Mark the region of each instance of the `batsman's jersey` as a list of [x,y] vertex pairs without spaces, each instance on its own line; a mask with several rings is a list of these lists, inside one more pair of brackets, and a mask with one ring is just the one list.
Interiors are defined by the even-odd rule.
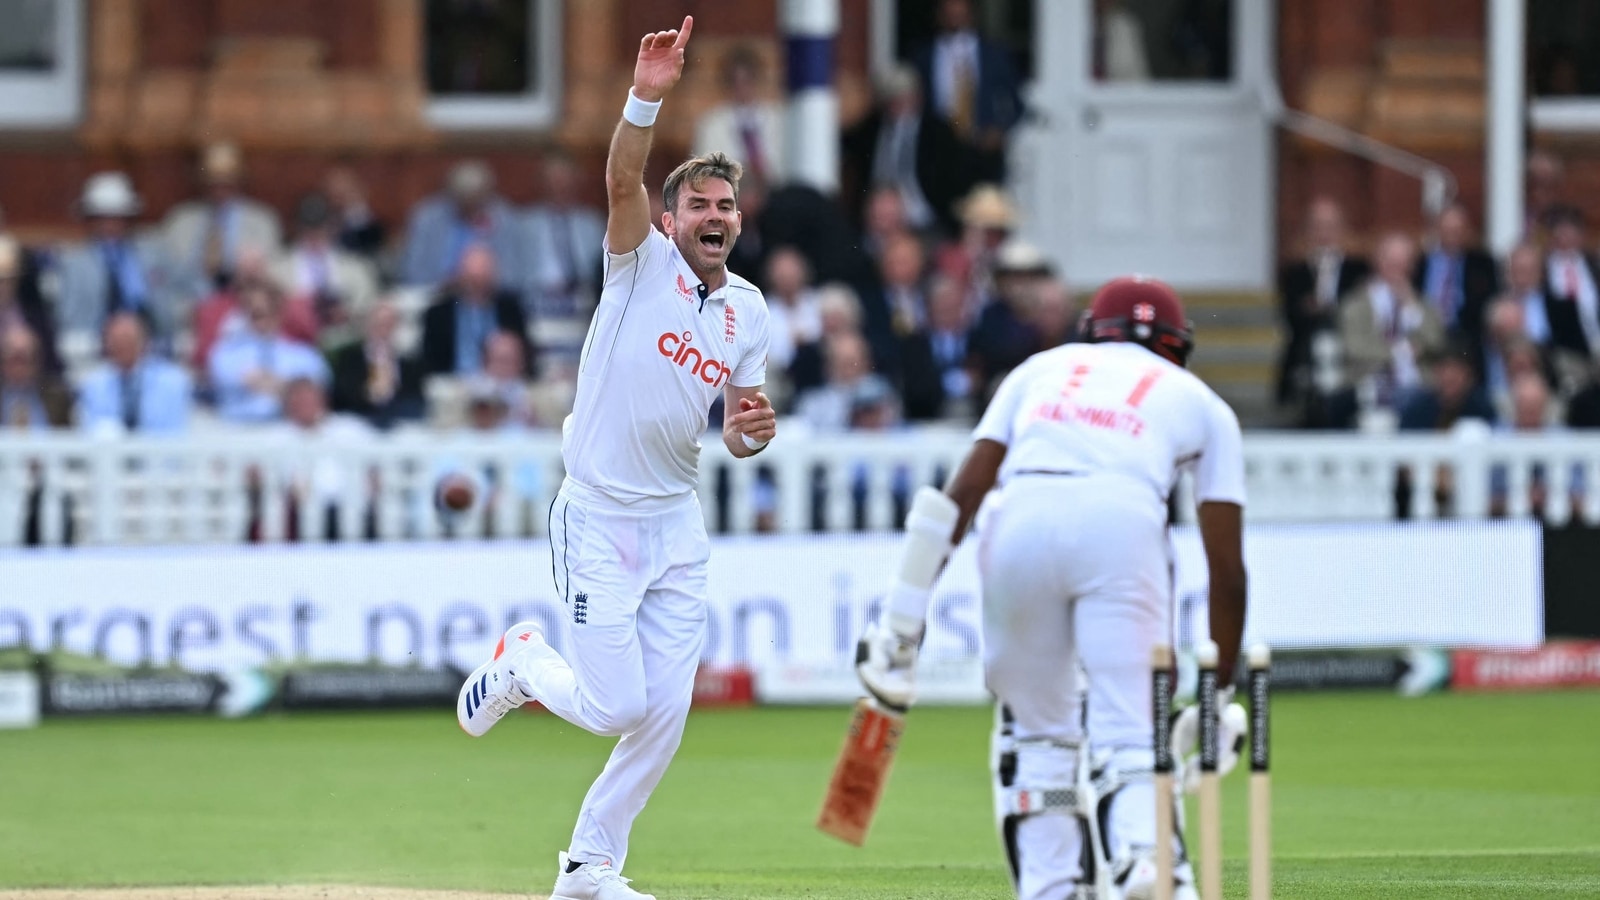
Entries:
[[639,247],[624,254],[607,253],[605,277],[599,303],[583,347],[573,412],[564,424],[563,457],[568,477],[619,503],[632,504],[652,498],[683,497],[696,487],[700,449],[710,407],[726,385],[757,387],[765,384],[769,315],[760,290],[730,271],[724,286],[701,297],[701,283],[674,243],[653,227]]
[[1009,448],[998,477],[1001,487],[1025,472],[1062,473],[1127,483],[1127,503],[1147,505],[1150,514],[1164,518],[1165,505],[1181,469],[1192,467],[1196,502],[1223,501],[1244,505],[1245,497],[1240,428],[1231,408],[1196,376],[1139,345],[1128,343],[1081,343],[1061,346],[1032,356],[1004,379],[975,431],[974,439],[990,439]]

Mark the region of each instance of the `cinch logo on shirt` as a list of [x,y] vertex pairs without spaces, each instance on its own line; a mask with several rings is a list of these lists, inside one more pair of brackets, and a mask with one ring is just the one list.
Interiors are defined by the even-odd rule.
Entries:
[[659,353],[680,367],[688,370],[705,384],[720,388],[727,382],[730,372],[727,366],[717,360],[704,357],[700,351],[689,345],[693,338],[692,332],[686,331],[680,335],[670,332],[663,333],[659,338],[657,344]]

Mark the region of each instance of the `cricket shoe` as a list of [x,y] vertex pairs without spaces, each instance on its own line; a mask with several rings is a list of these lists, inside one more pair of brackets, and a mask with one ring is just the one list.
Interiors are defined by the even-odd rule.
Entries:
[[559,874],[549,900],[655,900],[654,895],[644,894],[629,887],[629,879],[624,878],[610,865],[609,861],[585,863],[569,872],[569,856],[564,850],[558,854]]
[[[1141,855],[1119,881],[1121,885],[1121,896],[1126,900],[1150,900],[1155,897],[1157,868],[1153,859],[1149,856]],[[1174,873],[1173,900],[1198,900],[1198,894],[1189,879],[1193,874],[1184,866]]]
[[522,651],[534,643],[544,644],[536,622],[520,622],[508,629],[497,644],[491,659],[473,671],[462,686],[458,698],[458,725],[470,736],[481,737],[511,710],[533,699],[520,685],[516,673],[516,667],[525,655]]

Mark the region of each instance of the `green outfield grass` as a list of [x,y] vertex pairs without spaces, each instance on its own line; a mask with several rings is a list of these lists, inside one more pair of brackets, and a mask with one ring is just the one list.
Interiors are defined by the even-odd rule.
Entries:
[[[0,887],[199,883],[338,882],[545,893],[583,793],[610,746],[547,715],[519,715],[476,742],[459,733],[449,711],[426,714],[310,715],[231,721],[181,719],[50,722],[38,730],[0,734]],[[1277,898],[1600,897],[1600,692],[1490,696],[1284,695],[1274,704]],[[990,713],[982,709],[915,709],[887,798],[865,850],[847,847],[817,833],[812,824],[849,712],[840,708],[696,713],[678,759],[637,828],[627,874],[665,900],[714,897],[897,898],[1010,896],[991,819],[986,762]],[[1242,771],[1228,779],[1226,817],[1229,896],[1244,896],[1244,779]]]

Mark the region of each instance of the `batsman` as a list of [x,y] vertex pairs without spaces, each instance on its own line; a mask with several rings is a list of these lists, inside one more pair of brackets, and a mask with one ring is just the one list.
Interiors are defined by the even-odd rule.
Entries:
[[[915,663],[932,588],[949,554],[975,520],[983,597],[983,651],[986,682],[998,704],[992,757],[997,821],[1019,899],[1144,898],[1156,895],[1155,842],[1172,841],[1175,882],[1161,895],[1196,897],[1180,833],[1156,835],[1150,654],[1155,643],[1171,643],[1173,596],[1168,504],[1181,470],[1192,470],[1200,531],[1209,568],[1211,638],[1218,646],[1220,684],[1232,685],[1247,608],[1241,520],[1245,499],[1240,427],[1230,407],[1185,367],[1194,340],[1179,297],[1167,284],[1141,276],[1113,280],[1097,291],[1081,325],[1087,341],[1036,353],[1005,378],[975,430],[972,447],[942,493],[926,487],[914,497],[897,574],[880,620],[868,626],[858,652],[858,675],[878,702],[903,711],[915,701]],[[1223,715],[1220,739],[1224,770],[1237,760],[1240,716]],[[1180,722],[1174,733],[1195,734],[1194,722]],[[1229,707],[1231,688],[1216,706]]]

